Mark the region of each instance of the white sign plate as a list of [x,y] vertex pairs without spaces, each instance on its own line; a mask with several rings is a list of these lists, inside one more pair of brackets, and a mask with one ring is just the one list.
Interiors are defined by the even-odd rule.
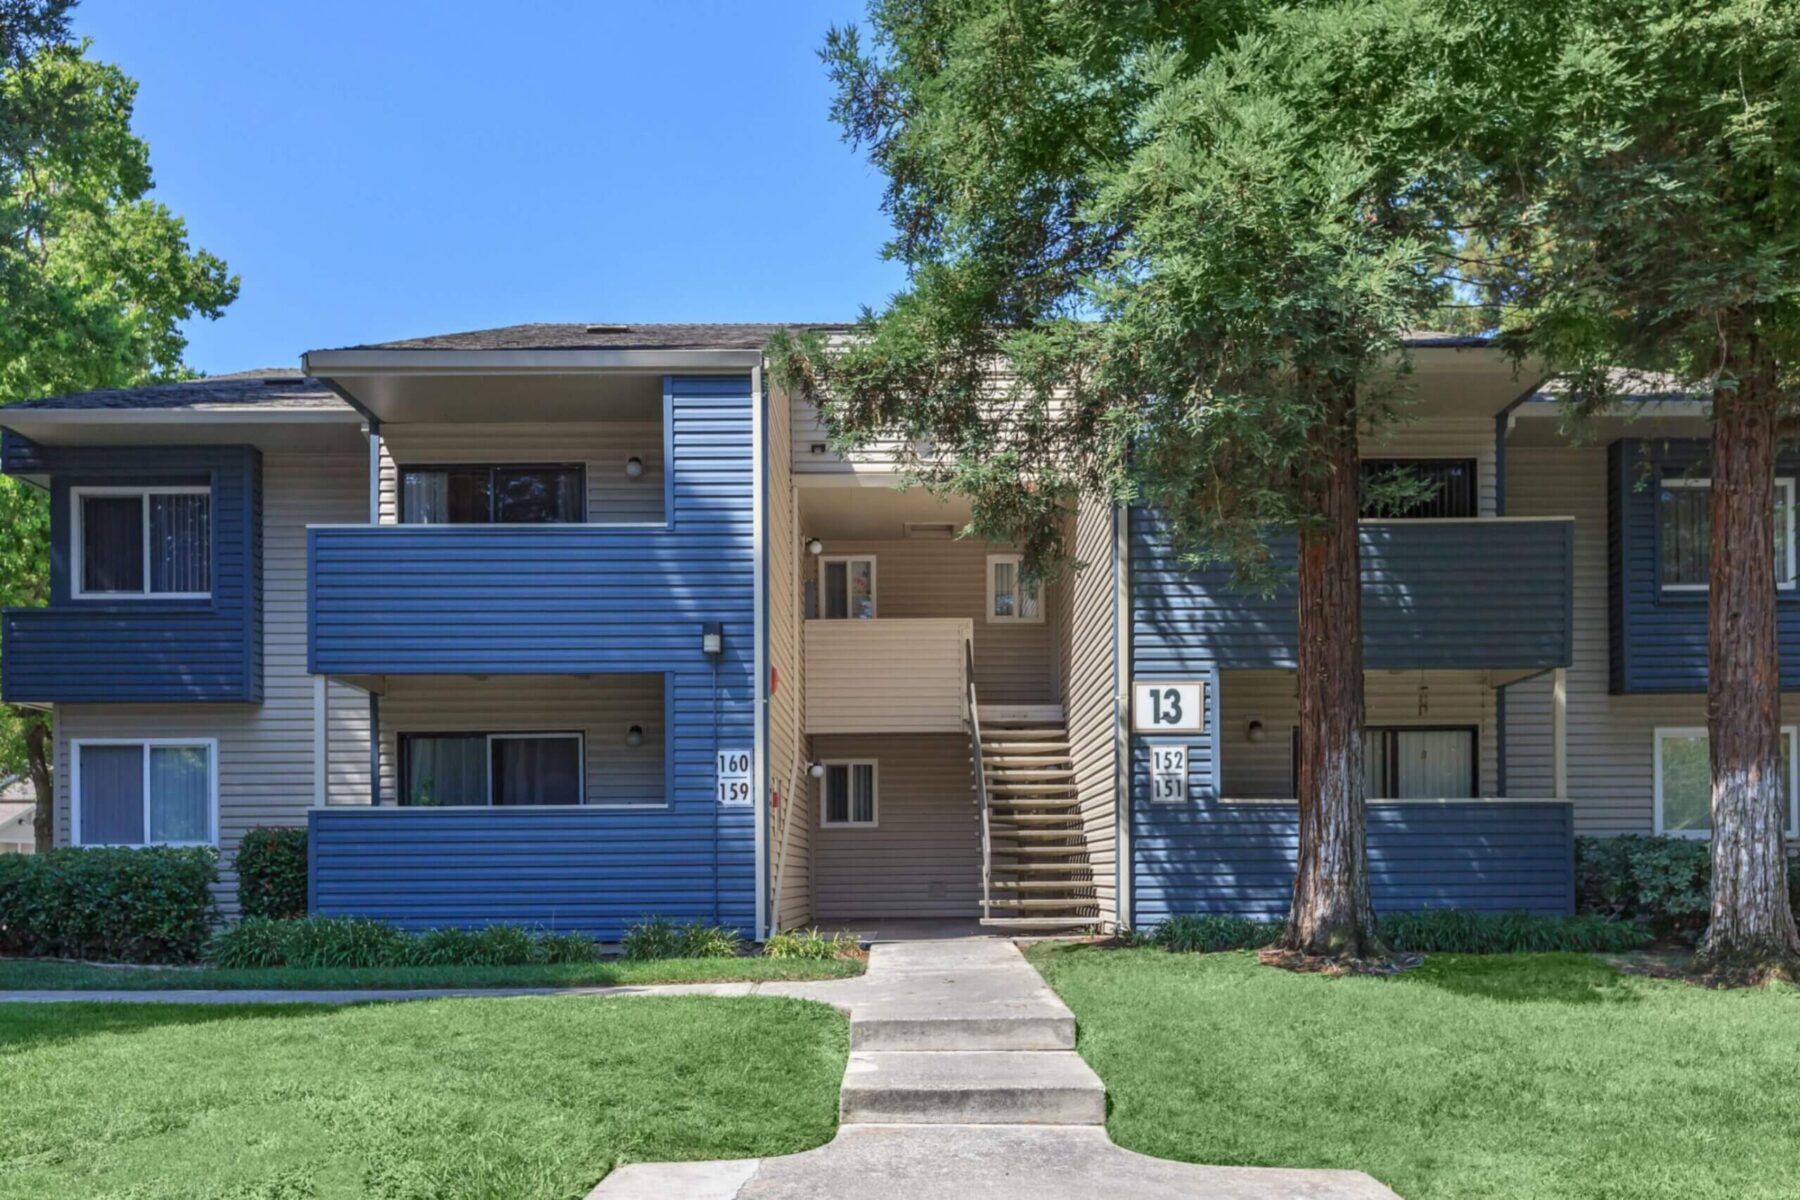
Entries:
[[749,749],[720,750],[717,757],[717,800],[720,805],[733,806],[749,805],[753,802],[752,787],[752,753]]
[[1188,746],[1184,745],[1153,745],[1150,749],[1150,801],[1158,803],[1179,803],[1188,800]]
[[1138,733],[1153,734],[1202,733],[1205,727],[1205,683],[1198,681],[1163,681],[1143,682],[1133,681],[1133,730]]

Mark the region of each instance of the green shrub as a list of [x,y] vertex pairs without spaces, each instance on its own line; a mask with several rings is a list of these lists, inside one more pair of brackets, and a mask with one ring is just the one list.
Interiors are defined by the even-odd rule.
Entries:
[[1242,918],[1212,914],[1191,914],[1172,917],[1137,940],[1178,952],[1211,952],[1260,948],[1271,944],[1282,932],[1283,924],[1279,922],[1257,922]]
[[595,961],[599,956],[599,943],[581,933],[547,934],[505,924],[475,929],[441,928],[412,935],[384,922],[347,918],[316,917],[293,920],[251,917],[220,930],[206,946],[205,960],[214,966],[230,968],[288,967],[327,968],[434,966],[504,966]]
[[217,916],[211,889],[217,881],[217,852],[210,847],[61,848],[42,855],[5,856],[0,862],[0,953],[133,962],[186,962],[196,957]]
[[831,960],[846,956],[857,949],[856,940],[846,933],[825,934],[814,928],[779,932],[770,936],[764,944],[763,953],[766,957],[784,959]]
[[244,918],[263,917],[289,919],[306,917],[308,908],[308,864],[307,831],[302,828],[257,827],[248,831],[240,843],[235,860],[239,909]]
[[1502,954],[1552,952],[1621,952],[1640,948],[1650,940],[1649,932],[1639,925],[1591,914],[1568,917],[1534,915],[1520,912],[1491,913],[1468,910],[1441,909],[1387,914],[1380,918],[1380,931],[1391,950],[1418,953]]
[[1710,902],[1710,846],[1704,840],[1632,835],[1608,838],[1581,837],[1576,839],[1576,886],[1578,911],[1639,922],[1661,934],[1697,932],[1707,924]]
[[697,922],[686,925],[678,925],[663,917],[653,917],[628,928],[622,939],[621,948],[624,959],[641,961],[677,958],[731,957],[741,952],[741,936],[734,930],[722,927],[707,926]]

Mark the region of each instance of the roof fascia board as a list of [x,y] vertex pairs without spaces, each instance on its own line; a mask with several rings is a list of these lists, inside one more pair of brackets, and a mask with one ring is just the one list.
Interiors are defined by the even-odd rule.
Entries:
[[309,352],[302,357],[305,373],[314,377],[352,376],[362,374],[434,374],[439,373],[524,374],[598,370],[674,371],[718,371],[751,369],[762,364],[763,351],[756,349],[617,350],[342,350]]
[[145,408],[37,409],[9,410],[0,408],[0,426],[26,434],[30,428],[76,424],[99,425],[116,424],[123,425],[340,424],[359,425],[364,418],[353,410],[317,409],[165,409]]

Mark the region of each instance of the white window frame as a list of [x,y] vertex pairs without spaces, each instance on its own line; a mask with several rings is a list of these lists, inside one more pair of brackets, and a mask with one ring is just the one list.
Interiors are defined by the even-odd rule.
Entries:
[[[1792,476],[1778,476],[1774,482],[1777,491],[1786,495],[1786,562],[1777,566],[1785,566],[1786,582],[1777,582],[1777,591],[1793,591],[1800,582],[1800,553],[1796,547],[1796,479]],[[1670,583],[1661,581],[1662,534],[1661,511],[1657,515],[1657,541],[1658,581],[1661,591],[1673,593],[1703,593],[1709,590],[1709,583]],[[1693,477],[1677,476],[1662,479],[1661,488],[1711,490],[1712,482],[1711,477]]]
[[[1653,732],[1653,760],[1654,832],[1658,835],[1710,841],[1711,830],[1678,830],[1664,828],[1663,742],[1668,738],[1710,737],[1707,727],[1681,726],[1673,727],[1657,726]],[[1789,811],[1784,835],[1789,838],[1800,837],[1800,726],[1782,725],[1780,732],[1787,745],[1788,761],[1787,795]]]
[[[852,829],[871,829],[879,827],[880,788],[879,777],[879,759],[833,759],[821,760],[821,765],[828,769],[826,774],[820,778],[820,802],[819,807],[821,828]],[[829,769],[834,766],[851,768],[866,766],[871,769],[871,820],[859,821],[852,819],[837,821],[829,819],[829,798],[830,776]],[[847,804],[846,813],[852,812]]]
[[[398,755],[406,737],[437,737],[446,738],[482,736],[485,740],[484,808],[496,808],[492,778],[494,742],[501,740],[540,740],[571,739],[576,741],[578,757],[578,800],[574,806],[554,805],[509,805],[508,808],[546,808],[587,807],[585,735],[584,731],[512,731],[490,732],[451,730],[405,730],[396,732],[396,751]],[[399,806],[424,810],[468,808],[472,805],[413,806],[405,804],[405,795],[397,796]],[[658,806],[618,804],[603,807],[652,809]]]
[[[219,842],[219,808],[218,739],[214,737],[170,737],[128,738],[78,738],[70,740],[71,846],[109,846],[131,848],[154,846],[186,847],[217,846]],[[142,748],[143,771],[144,841],[140,843],[101,843],[83,841],[81,835],[81,751],[87,746],[132,746]],[[151,828],[150,750],[157,747],[205,748],[207,752],[208,772],[209,836],[204,841],[161,842],[148,840]]]
[[[72,542],[70,562],[70,590],[73,598],[83,600],[210,600],[213,592],[151,592],[151,572],[150,497],[156,495],[196,495],[209,497],[206,552],[209,559],[209,580],[212,575],[210,568],[214,547],[216,514],[210,501],[212,490],[210,486],[79,486],[70,488]],[[100,497],[140,497],[140,518],[143,561],[143,585],[141,591],[90,591],[85,585],[84,501],[89,496]]]
[[[988,623],[1025,624],[1040,624],[1044,622],[1046,605],[1042,580],[1037,583],[1037,614],[1030,617],[1019,615],[1023,607],[1024,593],[1022,570],[1023,555],[1015,554],[989,554],[986,559],[986,619]],[[1014,599],[1014,614],[1009,616],[995,614],[995,603],[998,596],[995,580],[995,567],[1001,564],[1011,564],[1014,568],[1015,590]]]
[[[818,615],[823,620],[828,610],[826,565],[834,563],[854,563],[867,562],[869,567],[871,595],[873,612],[870,619],[878,618],[880,613],[878,570],[878,557],[873,554],[847,554],[843,555],[823,555],[819,557],[817,570],[818,602]],[[846,594],[846,617],[841,619],[853,620],[861,619],[851,611],[850,596]],[[848,581],[848,568],[845,576]]]

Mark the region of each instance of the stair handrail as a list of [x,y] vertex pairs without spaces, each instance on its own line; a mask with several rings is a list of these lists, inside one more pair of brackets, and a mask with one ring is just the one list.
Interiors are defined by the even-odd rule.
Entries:
[[991,919],[991,849],[989,819],[989,804],[981,732],[981,726],[973,660],[972,639],[964,642],[964,669],[976,794],[981,836],[982,921]]

